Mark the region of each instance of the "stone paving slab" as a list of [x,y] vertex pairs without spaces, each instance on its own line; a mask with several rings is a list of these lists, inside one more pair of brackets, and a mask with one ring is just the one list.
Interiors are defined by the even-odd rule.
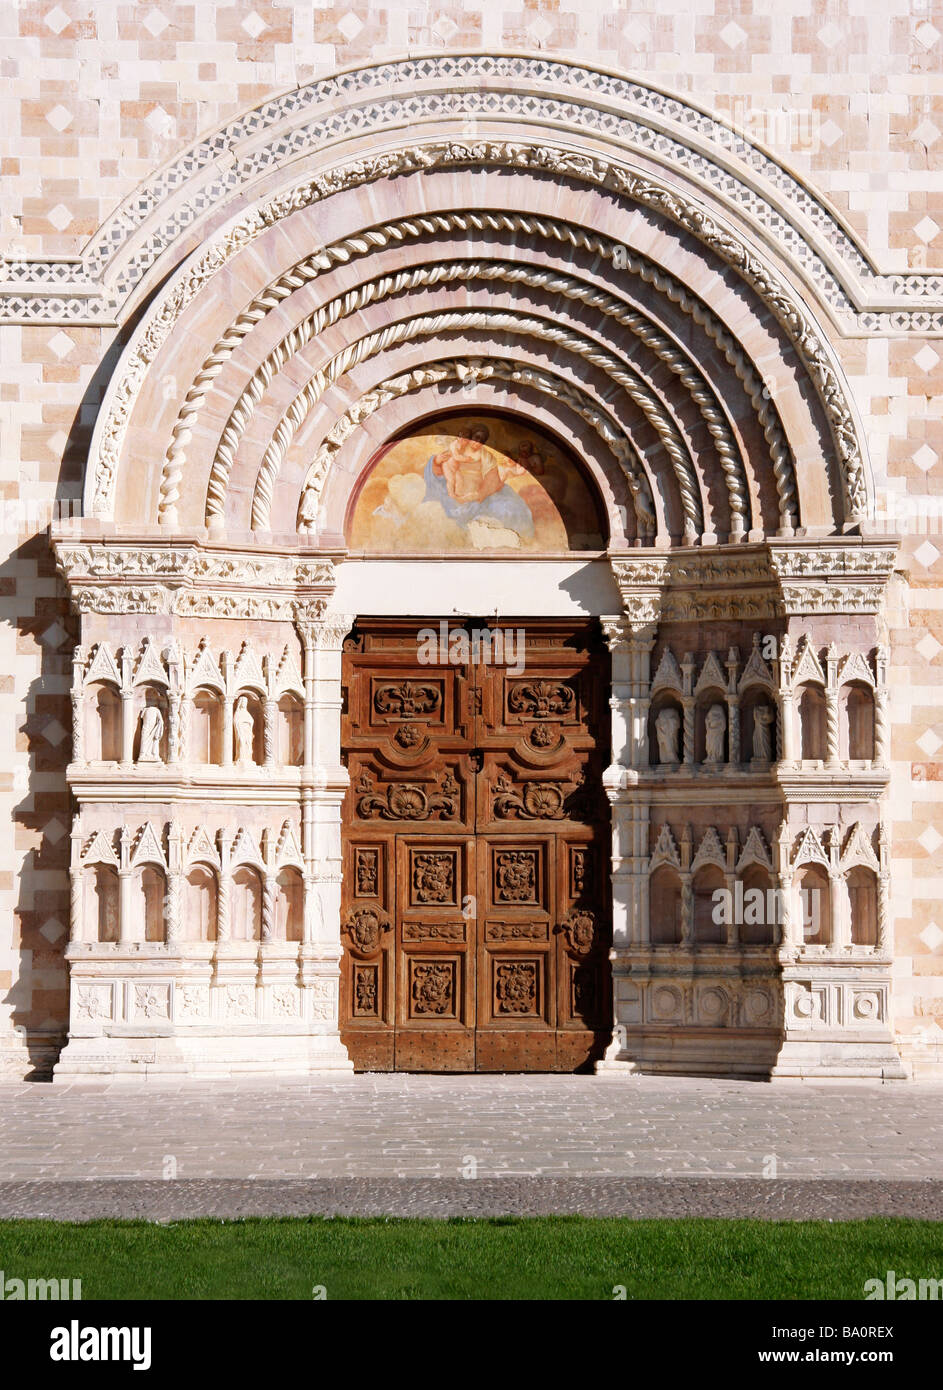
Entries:
[[686,1078],[539,1076],[441,1076],[370,1075],[298,1079],[154,1083],[0,1084],[0,1182],[99,1180],[193,1180],[408,1178],[616,1178],[943,1179],[943,1086],[771,1084]]
[[0,1184],[0,1219],[25,1218],[83,1221],[109,1217],[167,1222],[196,1217],[228,1219],[271,1216],[484,1217],[566,1214],[640,1219],[698,1217],[844,1221],[874,1216],[904,1217],[943,1221],[943,1183],[930,1181],[830,1180],[583,1178],[429,1179],[225,1180],[25,1182]]

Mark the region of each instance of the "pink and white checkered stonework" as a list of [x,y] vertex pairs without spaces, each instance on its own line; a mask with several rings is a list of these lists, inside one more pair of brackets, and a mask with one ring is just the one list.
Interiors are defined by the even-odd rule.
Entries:
[[[612,1035],[595,1069],[614,1078],[640,1069],[790,1078],[919,1080],[943,1074],[943,500],[943,5],[933,0],[698,0],[415,6],[23,0],[0,10],[3,128],[0,286],[3,507],[3,794],[11,819],[0,819],[0,1069],[9,1076],[137,1077],[351,1069],[342,1037],[344,950],[345,663],[361,617],[589,618],[600,625],[611,657],[611,714],[600,796],[611,831]],[[354,547],[351,515],[389,442],[450,414],[516,420],[575,460],[601,518],[601,543],[541,551],[486,518],[465,550],[404,542],[440,503],[389,490],[390,544]],[[403,762],[421,782],[421,749]]]

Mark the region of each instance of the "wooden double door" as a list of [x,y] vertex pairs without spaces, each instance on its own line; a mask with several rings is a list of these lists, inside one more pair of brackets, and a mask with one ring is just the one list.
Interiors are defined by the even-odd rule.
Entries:
[[360,621],[344,647],[342,742],[351,783],[345,802],[343,840],[341,1035],[357,1070],[446,1071],[577,1071],[600,1056],[611,1036],[609,816],[600,776],[608,761],[609,657],[593,623]]

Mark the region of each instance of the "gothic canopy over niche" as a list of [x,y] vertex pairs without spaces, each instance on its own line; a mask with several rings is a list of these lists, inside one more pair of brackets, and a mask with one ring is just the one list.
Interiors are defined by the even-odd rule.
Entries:
[[394,553],[510,551],[524,554],[539,551],[598,550],[606,545],[595,501],[576,461],[558,441],[514,416],[477,413],[434,419],[416,425],[385,445],[371,459],[350,510],[345,536],[351,551]]
[[[85,514],[124,527],[317,538],[330,546],[342,539],[352,490],[379,448],[416,420],[452,411],[471,416],[516,409],[580,460],[598,481],[607,514],[602,531],[614,546],[712,543],[853,530],[870,514],[872,492],[863,436],[824,327],[854,320],[863,271],[849,242],[843,289],[819,252],[848,241],[829,213],[765,155],[736,147],[703,115],[692,125],[680,107],[631,83],[556,61],[439,58],[367,68],[300,91],[255,112],[251,149],[233,163],[235,132],[221,145],[214,198],[208,196],[205,141],[194,154],[191,201],[182,163],[166,193],[188,235],[166,237],[163,266],[141,264],[131,310],[154,288],[105,395],[88,462]],[[770,238],[769,229],[792,219],[821,231]],[[166,201],[151,208],[154,230],[151,247],[167,219]],[[184,252],[190,258],[158,282]]]

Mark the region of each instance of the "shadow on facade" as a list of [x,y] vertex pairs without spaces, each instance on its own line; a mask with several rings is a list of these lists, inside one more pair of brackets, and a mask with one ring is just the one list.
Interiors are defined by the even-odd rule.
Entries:
[[13,742],[17,760],[10,774],[14,791],[13,848],[9,858],[13,905],[9,962],[14,968],[12,981],[0,998],[11,1011],[10,1024],[16,1039],[9,1059],[14,1076],[28,1066],[27,1080],[49,1080],[68,1030],[69,992],[65,949],[69,939],[70,897],[69,880],[70,834],[74,806],[65,775],[71,752],[72,724],[70,693],[72,654],[78,639],[78,619],[71,611],[65,585],[58,576],[49,533],[50,523],[80,513],[84,469],[98,409],[109,380],[145,305],[114,339],[89,382],[69,429],[53,500],[34,509],[25,498],[7,503],[5,518],[9,534],[22,538],[0,566],[0,593],[6,607],[5,622],[14,629],[18,668],[3,674],[4,687],[13,695],[21,663],[38,665],[19,701]]

